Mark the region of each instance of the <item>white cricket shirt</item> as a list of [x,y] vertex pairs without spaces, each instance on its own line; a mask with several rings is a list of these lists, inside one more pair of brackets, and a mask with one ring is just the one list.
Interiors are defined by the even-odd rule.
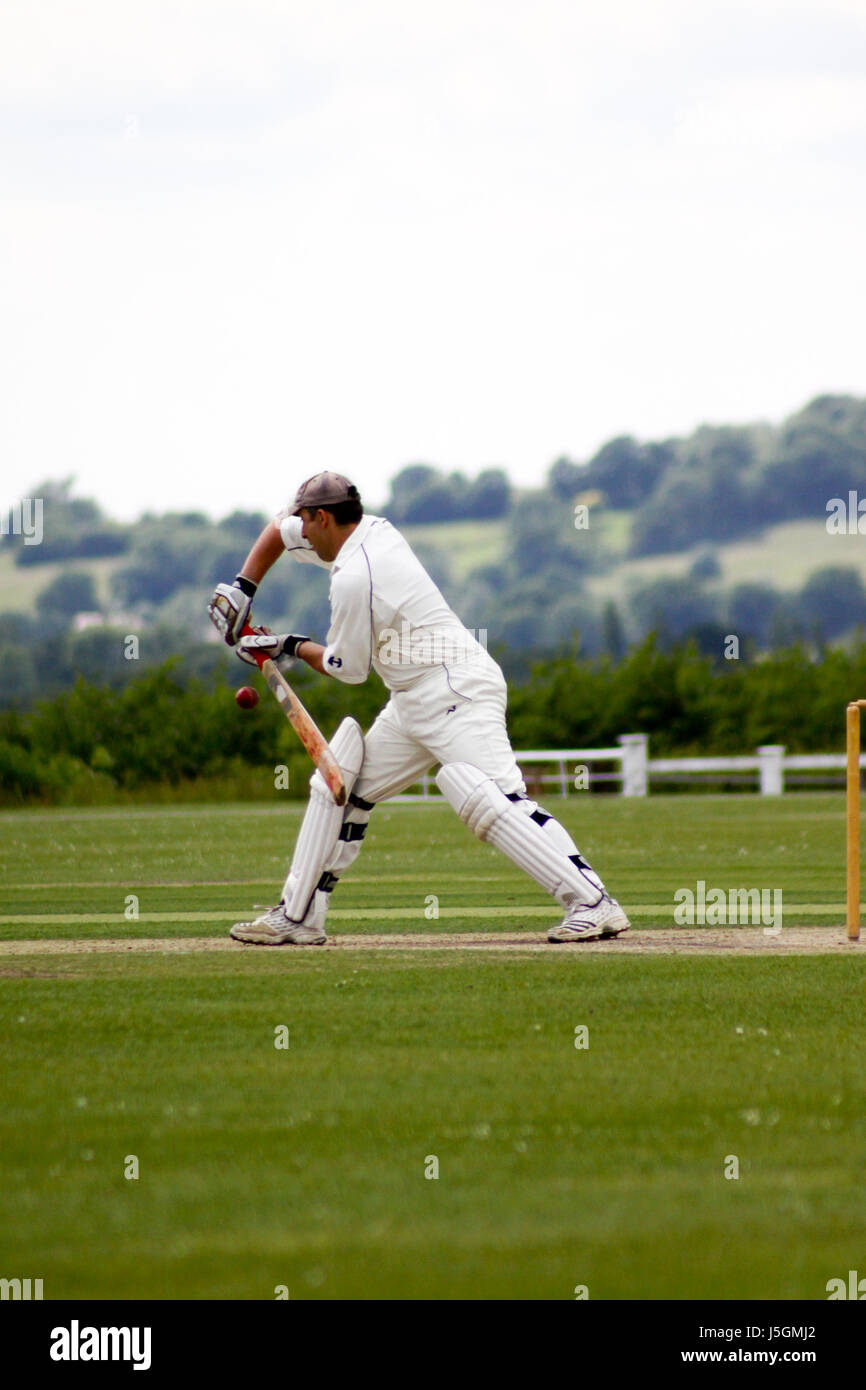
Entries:
[[353,684],[363,682],[374,669],[390,690],[404,690],[417,683],[435,668],[458,666],[467,661],[492,662],[485,650],[448,605],[400,532],[385,518],[365,514],[332,563],[320,560],[302,534],[302,518],[281,514],[276,518],[286,550],[298,561],[315,563],[330,570],[331,621],[323,661],[324,670],[339,680]]

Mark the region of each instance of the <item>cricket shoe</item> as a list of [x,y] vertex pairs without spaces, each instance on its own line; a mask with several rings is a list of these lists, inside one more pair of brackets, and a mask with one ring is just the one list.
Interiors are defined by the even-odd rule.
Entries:
[[618,903],[606,894],[594,908],[577,902],[571,907],[561,923],[550,930],[548,940],[555,943],[613,938],[626,931],[630,925],[628,918]]
[[327,939],[324,930],[319,926],[291,921],[285,913],[284,904],[281,903],[265,912],[252,922],[242,922],[234,925],[230,931],[230,936],[237,941],[247,944],[278,945],[288,944],[315,945],[324,943]]

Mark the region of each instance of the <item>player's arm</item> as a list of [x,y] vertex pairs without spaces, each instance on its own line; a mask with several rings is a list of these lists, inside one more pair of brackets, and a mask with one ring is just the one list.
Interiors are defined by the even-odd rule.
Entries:
[[249,553],[233,583],[217,585],[208,608],[209,615],[228,646],[236,646],[248,621],[253,600],[260,582],[286,548],[278,522],[272,521],[265,526]]
[[285,548],[278,521],[271,521],[265,527],[251,549],[239,572],[239,577],[245,577],[257,586],[283,553]]
[[254,653],[265,654],[277,661],[284,657],[300,658],[319,673],[353,684],[365,682],[370,671],[373,649],[370,583],[349,574],[339,574],[332,583],[332,623],[328,633],[326,647],[301,634],[277,635],[262,631],[242,637],[238,647],[238,655],[251,664],[256,664]]
[[250,664],[257,665],[252,651],[265,654],[279,663],[281,658],[288,656],[303,660],[313,669],[321,674],[332,675],[336,671],[326,668],[325,663],[326,647],[304,636],[295,634],[281,635],[258,633],[254,636],[245,636],[240,639],[237,654]]
[[322,672],[345,683],[356,684],[365,682],[371,670],[374,643],[373,622],[372,582],[368,573],[360,574],[345,570],[334,575],[331,584],[331,611],[332,621],[327,635],[325,647],[317,654]]
[[298,644],[295,655],[300,659],[304,661],[320,674],[326,674],[323,662],[326,649],[323,645],[309,639],[307,639]]

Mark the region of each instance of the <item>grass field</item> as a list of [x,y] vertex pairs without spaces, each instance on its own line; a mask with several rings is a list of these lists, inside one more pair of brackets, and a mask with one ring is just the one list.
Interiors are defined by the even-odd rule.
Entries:
[[[866,1097],[863,1048],[864,946],[842,944],[844,812],[839,796],[818,794],[780,799],[749,797],[570,798],[561,816],[633,917],[629,937],[600,947],[514,948],[516,939],[539,944],[557,915],[542,892],[438,805],[379,807],[358,866],[335,893],[326,948],[255,949],[226,942],[228,925],[275,898],[301,810],[207,806],[21,812],[0,814],[0,1037],[3,1049],[0,1215],[0,1275],[44,1279],[45,1298],[273,1299],[283,1285],[293,1299],[573,1299],[579,1285],[594,1299],[825,1299],[827,1281],[864,1265]],[[676,890],[707,886],[782,889],[787,928],[824,927],[826,954],[762,953],[730,944],[710,955],[692,948],[702,929],[685,933],[683,950],[646,955],[633,948],[671,930]],[[493,946],[442,948],[445,935],[477,933]],[[430,948],[407,945],[407,934],[429,934]]]

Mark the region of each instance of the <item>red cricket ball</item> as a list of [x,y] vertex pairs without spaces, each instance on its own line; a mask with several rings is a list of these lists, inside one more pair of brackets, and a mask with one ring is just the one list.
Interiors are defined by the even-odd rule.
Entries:
[[237,690],[235,697],[238,705],[244,709],[251,709],[258,703],[259,697],[258,692],[252,687],[246,686]]

